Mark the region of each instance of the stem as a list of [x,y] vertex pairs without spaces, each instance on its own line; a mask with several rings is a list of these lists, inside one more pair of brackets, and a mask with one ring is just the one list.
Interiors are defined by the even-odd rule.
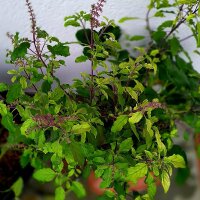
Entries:
[[146,14],[146,28],[149,33],[150,37],[152,34],[152,30],[151,29],[149,17],[151,9],[152,8],[149,8]]
[[109,22],[104,28],[103,31],[102,29],[99,35],[99,38],[101,38],[101,37],[109,26],[110,26]]
[[84,34],[88,43],[89,45],[90,43],[90,41],[87,34],[85,25],[82,20],[81,18],[80,21],[80,22],[83,28],[84,32]]
[[[24,66],[24,71],[28,79],[30,80],[30,76],[27,72]],[[34,88],[36,91],[37,93],[38,90],[36,86],[34,85],[36,84],[32,84]]]
[[[91,78],[90,93],[90,102],[91,104],[94,97],[94,73],[93,66],[94,62],[93,59],[93,55],[91,55],[91,74],[90,72]],[[93,41],[94,35],[93,36],[94,32],[93,27],[91,27],[91,37],[90,44],[90,48],[93,52],[94,48],[94,39]]]
[[180,39],[180,42],[182,42],[194,36],[193,34],[191,35],[190,35],[184,38]]

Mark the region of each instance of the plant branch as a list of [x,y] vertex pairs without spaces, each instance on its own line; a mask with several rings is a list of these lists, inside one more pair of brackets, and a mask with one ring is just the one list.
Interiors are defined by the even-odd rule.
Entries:
[[[168,39],[173,33],[175,31],[184,23],[185,23],[186,20],[189,13],[189,12],[188,10],[183,18],[182,16],[182,18],[177,24],[172,27],[169,33],[165,36],[164,40]],[[197,13],[198,9],[198,6],[196,6],[196,7],[192,13],[193,14]],[[179,9],[181,12],[183,7],[182,8],[182,5]],[[177,16],[180,15],[179,12]]]

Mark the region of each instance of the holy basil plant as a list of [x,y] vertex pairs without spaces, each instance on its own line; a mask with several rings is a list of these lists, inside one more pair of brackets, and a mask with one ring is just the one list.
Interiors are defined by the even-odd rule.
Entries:
[[[13,49],[8,51],[8,61],[16,67],[7,72],[12,76],[10,85],[1,82],[0,89],[2,98],[0,105],[1,123],[9,132],[6,143],[1,147],[2,155],[12,148],[21,152],[20,163],[23,169],[30,164],[34,169],[33,178],[43,183],[54,182],[55,188],[55,200],[64,200],[71,190],[80,198],[86,196],[86,191],[79,178],[87,178],[92,170],[97,177],[102,177],[101,188],[110,188],[114,190],[106,190],[104,195],[99,199],[116,199],[125,200],[128,195],[135,199],[154,199],[156,192],[156,178],[160,181],[166,193],[170,186],[170,178],[173,168],[185,168],[185,159],[180,154],[172,154],[173,143],[172,139],[176,136],[177,130],[174,122],[170,117],[168,107],[157,98],[149,98],[145,93],[147,86],[141,77],[146,70],[157,76],[158,59],[154,59],[157,51],[146,52],[140,49],[137,57],[128,56],[125,60],[106,62],[112,60],[121,53],[121,55],[127,54],[122,48],[118,40],[121,34],[120,29],[113,21],[106,18],[104,22],[99,22],[98,17],[105,2],[104,0],[99,0],[97,4],[93,5],[90,14],[82,12],[65,18],[65,27],[72,26],[80,28],[76,34],[78,44],[83,46],[83,54],[77,57],[75,62],[90,62],[91,73],[81,73],[81,79],[74,79],[73,84],[62,83],[56,73],[60,67],[66,65],[64,58],[70,56],[70,42],[61,42],[58,38],[50,36],[47,32],[37,27],[34,13],[29,0],[26,0],[31,19],[32,39],[21,38],[19,32],[14,35],[8,34],[12,41]],[[146,193],[129,193],[127,189],[130,182],[135,183],[143,176],[148,187]],[[18,197],[23,186],[22,179],[20,177],[12,187],[15,192]]]

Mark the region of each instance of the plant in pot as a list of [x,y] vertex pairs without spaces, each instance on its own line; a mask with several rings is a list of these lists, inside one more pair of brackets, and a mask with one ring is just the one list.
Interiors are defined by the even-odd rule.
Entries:
[[[125,199],[129,197],[133,199],[153,199],[156,193],[156,180],[160,180],[165,192],[169,190],[172,167],[185,168],[185,160],[180,154],[172,153],[173,143],[173,138],[176,134],[176,127],[173,119],[170,115],[170,108],[157,98],[149,97],[145,92],[149,86],[149,80],[144,83],[144,72],[148,71],[150,75],[156,77],[158,65],[158,59],[152,59],[153,53],[139,48],[139,55],[135,57],[130,56],[119,62],[106,62],[110,59],[115,59],[123,50],[118,40],[119,36],[119,29],[112,20],[99,21],[99,15],[104,5],[105,0],[99,0],[97,4],[93,5],[90,13],[81,12],[65,18],[65,26],[73,26],[82,28],[76,34],[79,43],[84,46],[83,54],[76,58],[75,62],[91,61],[91,73],[81,73],[82,79],[74,79],[73,84],[61,83],[55,72],[66,63],[62,58],[70,55],[69,46],[70,42],[61,42],[58,38],[50,36],[47,32],[37,27],[34,13],[29,0],[26,1],[31,19],[32,39],[21,38],[19,33],[10,36],[14,48],[8,52],[8,59],[17,67],[7,72],[12,75],[12,85],[0,83],[1,98],[0,105],[1,123],[9,133],[1,148],[1,160],[8,151],[17,151],[20,158],[21,167],[25,168],[29,165],[34,169],[33,178],[43,183],[54,182],[55,188],[55,199],[60,200],[64,199],[71,190],[80,198],[85,196],[86,192],[78,177],[88,177],[91,172],[102,179],[100,186],[106,190],[99,199]],[[130,192],[130,183],[134,184],[143,177],[148,189],[144,192]],[[19,196],[23,181],[20,176],[10,188]],[[29,89],[33,89],[31,93]]]
[[[190,55],[182,45],[188,39],[193,38],[196,42],[198,48],[199,46],[199,24],[198,20],[199,16],[199,1],[176,1],[172,2],[166,1],[161,3],[160,1],[151,1],[148,7],[146,18],[146,25],[150,38],[149,46],[145,49],[150,55],[152,59],[157,61],[157,65],[158,73],[154,74],[146,69],[141,77],[142,81],[146,88],[143,94],[148,98],[158,98],[161,103],[165,104],[169,112],[170,118],[175,121],[176,125],[180,127],[185,131],[184,136],[187,139],[190,133],[195,133],[191,136],[196,138],[197,133],[199,133],[199,109],[200,105],[199,90],[199,84],[200,74],[194,68]],[[179,169],[176,177],[178,183],[184,183],[189,174],[189,167],[183,169]],[[170,20],[160,20],[162,21],[156,28],[152,28],[150,23],[152,18],[162,18],[170,14]],[[182,31],[181,26],[188,26],[188,36],[181,38],[180,34]],[[186,158],[185,154],[181,147],[176,145],[172,151],[179,153]],[[143,39],[143,36],[131,36],[130,40],[135,38]],[[194,51],[197,54],[199,54],[198,49]],[[157,9],[152,12],[155,7]]]
[[[150,58],[156,63],[158,72],[154,73],[147,68],[141,70],[139,78],[145,88],[142,96],[148,99],[158,98],[160,102],[166,106],[168,110],[168,117],[175,122],[176,127],[181,127],[184,131],[184,138],[187,140],[191,132],[195,140],[195,146],[199,155],[199,148],[199,133],[199,108],[200,104],[199,91],[199,81],[200,75],[194,68],[192,64],[192,60],[186,49],[182,45],[184,41],[193,37],[196,41],[198,48],[199,46],[199,24],[198,20],[199,14],[199,1],[176,1],[172,2],[166,1],[150,1],[145,20],[147,29],[150,35],[146,37],[150,44],[137,47],[136,49],[147,53]],[[129,42],[129,48],[118,51],[112,58],[111,62],[119,64],[133,55],[133,52],[130,51],[130,46],[134,46],[133,41],[144,40],[146,36],[140,35],[132,35],[130,36],[126,36]],[[177,170],[176,181],[179,184],[184,184],[190,174],[190,168],[188,165],[186,154],[181,146],[175,144],[170,151],[170,154],[177,153],[183,156],[187,164],[186,168]],[[151,27],[151,22],[152,18],[160,18],[162,19],[170,14],[170,20],[160,20],[161,22],[154,28]],[[187,26],[191,31],[188,36],[180,39],[181,26]],[[129,23],[130,20],[136,20],[139,18],[131,17],[124,17],[118,21]],[[198,50],[195,50],[195,53],[199,54]]]

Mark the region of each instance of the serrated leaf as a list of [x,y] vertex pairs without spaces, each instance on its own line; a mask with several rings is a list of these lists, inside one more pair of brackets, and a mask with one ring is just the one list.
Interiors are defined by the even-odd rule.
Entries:
[[76,64],[77,63],[86,62],[88,59],[88,57],[83,55],[78,57],[75,59]]
[[80,182],[74,181],[73,181],[71,186],[71,190],[75,193],[78,198],[82,198],[86,196],[86,192],[84,187]]
[[133,143],[132,138],[127,138],[127,139],[121,142],[119,147],[119,151],[122,152],[127,152],[132,149],[133,145]]
[[21,96],[21,91],[22,87],[21,89],[21,84],[17,84],[19,83],[11,85],[6,96],[6,99],[7,103],[11,103],[17,99]]
[[122,129],[126,124],[128,120],[128,116],[126,115],[121,115],[119,116],[118,116],[111,129],[111,130],[113,133],[121,131]]
[[144,177],[147,173],[148,169],[147,165],[144,163],[140,163],[136,164],[134,167],[130,167],[128,170],[127,180],[130,181],[131,181],[136,184],[139,179]]
[[169,191],[170,183],[170,178],[168,173],[164,170],[163,169],[161,176],[161,182],[165,193],[167,193],[168,189]]
[[125,17],[121,18],[118,22],[120,23],[124,23],[126,21],[140,19],[137,17]]
[[19,46],[15,48],[11,55],[11,59],[14,61],[19,58],[23,58],[27,53],[28,48],[30,47],[30,43],[28,42],[22,42]]
[[132,124],[138,123],[142,118],[143,116],[144,115],[140,112],[134,112],[136,113],[132,113],[130,118],[129,119],[129,123]]
[[55,200],[65,200],[65,189],[64,191],[63,187],[57,187],[55,191]]
[[172,156],[166,157],[164,158],[164,162],[170,163],[176,168],[185,168],[186,167],[184,158],[180,155],[173,154]]
[[55,177],[56,176],[56,172],[54,171],[50,168],[42,168],[44,169],[40,169],[34,172],[33,177],[35,179],[42,182],[48,182],[52,181]]

